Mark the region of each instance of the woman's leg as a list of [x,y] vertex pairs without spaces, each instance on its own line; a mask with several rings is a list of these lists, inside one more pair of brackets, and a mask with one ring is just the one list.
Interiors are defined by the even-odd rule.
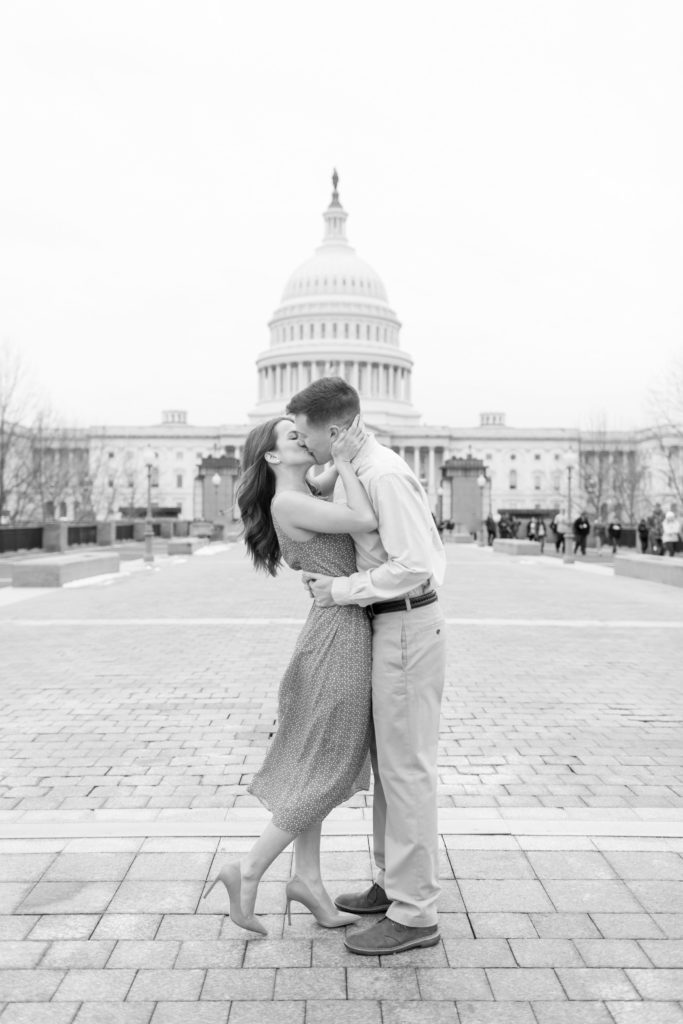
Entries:
[[294,869],[293,873],[305,881],[315,893],[322,885],[320,862],[320,843],[322,822],[317,822],[304,832],[298,834],[294,841]]
[[267,869],[295,838],[294,834],[286,832],[274,825],[271,821],[248,853],[243,856],[240,861],[241,883],[241,896],[242,910],[245,915],[253,915],[258,887],[260,880]]

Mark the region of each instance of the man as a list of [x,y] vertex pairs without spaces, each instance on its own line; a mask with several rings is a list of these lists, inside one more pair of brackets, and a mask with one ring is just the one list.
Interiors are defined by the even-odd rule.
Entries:
[[[347,948],[357,954],[378,956],[436,944],[439,940],[437,909],[438,891],[437,758],[440,707],[445,677],[445,623],[433,586],[443,583],[446,556],[423,489],[403,458],[367,435],[352,462],[373,506],[379,524],[376,533],[354,536],[358,571],[350,577],[317,577],[309,583],[316,602],[323,606],[355,604],[368,608],[373,630],[372,698],[375,739],[371,753],[375,784],[373,807],[374,856],[378,872],[376,881],[366,892],[338,896],[337,907],[358,914],[387,913],[376,925],[346,937]],[[317,379],[291,399],[287,412],[294,416],[299,439],[321,465],[330,459],[330,443],[357,417],[360,407],[357,391],[339,377]],[[338,482],[334,499],[345,500]]]
[[565,538],[568,528],[568,521],[566,512],[562,508],[554,517],[551,524],[555,534],[555,541],[556,553],[565,553]]
[[586,512],[582,511],[573,524],[574,540],[574,555],[579,549],[584,557],[586,554],[586,548],[587,538],[590,532],[590,524]]

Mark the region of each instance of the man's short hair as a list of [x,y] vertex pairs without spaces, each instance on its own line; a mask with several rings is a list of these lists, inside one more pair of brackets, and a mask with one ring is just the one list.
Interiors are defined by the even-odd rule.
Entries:
[[319,426],[330,423],[349,425],[360,411],[360,401],[358,393],[349,383],[340,377],[323,377],[313,382],[293,396],[288,403],[286,412],[290,415],[304,414],[311,426]]

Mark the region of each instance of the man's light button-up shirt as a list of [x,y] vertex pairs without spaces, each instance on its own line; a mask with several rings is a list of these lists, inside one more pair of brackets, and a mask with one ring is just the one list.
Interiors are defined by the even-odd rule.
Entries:
[[[446,557],[424,490],[413,472],[399,455],[382,445],[371,434],[352,463],[369,497],[379,524],[378,530],[367,533],[354,534],[358,571],[351,576],[334,578],[331,592],[334,603],[364,605],[401,598],[430,579],[434,585],[441,586],[445,575]],[[345,491],[339,479],[334,490],[334,501],[345,501]]]

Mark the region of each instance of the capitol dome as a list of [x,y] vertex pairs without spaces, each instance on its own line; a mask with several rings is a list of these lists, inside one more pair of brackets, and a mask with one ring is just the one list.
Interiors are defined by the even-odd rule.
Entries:
[[332,201],[324,213],[325,235],[314,255],[299,266],[286,283],[280,303],[270,322],[270,346],[257,360],[259,391],[258,403],[250,418],[260,420],[282,413],[290,397],[313,380],[329,375],[342,376],[359,391],[366,420],[373,424],[416,423],[420,416],[410,403],[411,357],[399,348],[400,322],[389,304],[385,286],[376,271],[358,256],[347,240],[345,226],[348,215],[339,201],[338,176],[334,171]]

